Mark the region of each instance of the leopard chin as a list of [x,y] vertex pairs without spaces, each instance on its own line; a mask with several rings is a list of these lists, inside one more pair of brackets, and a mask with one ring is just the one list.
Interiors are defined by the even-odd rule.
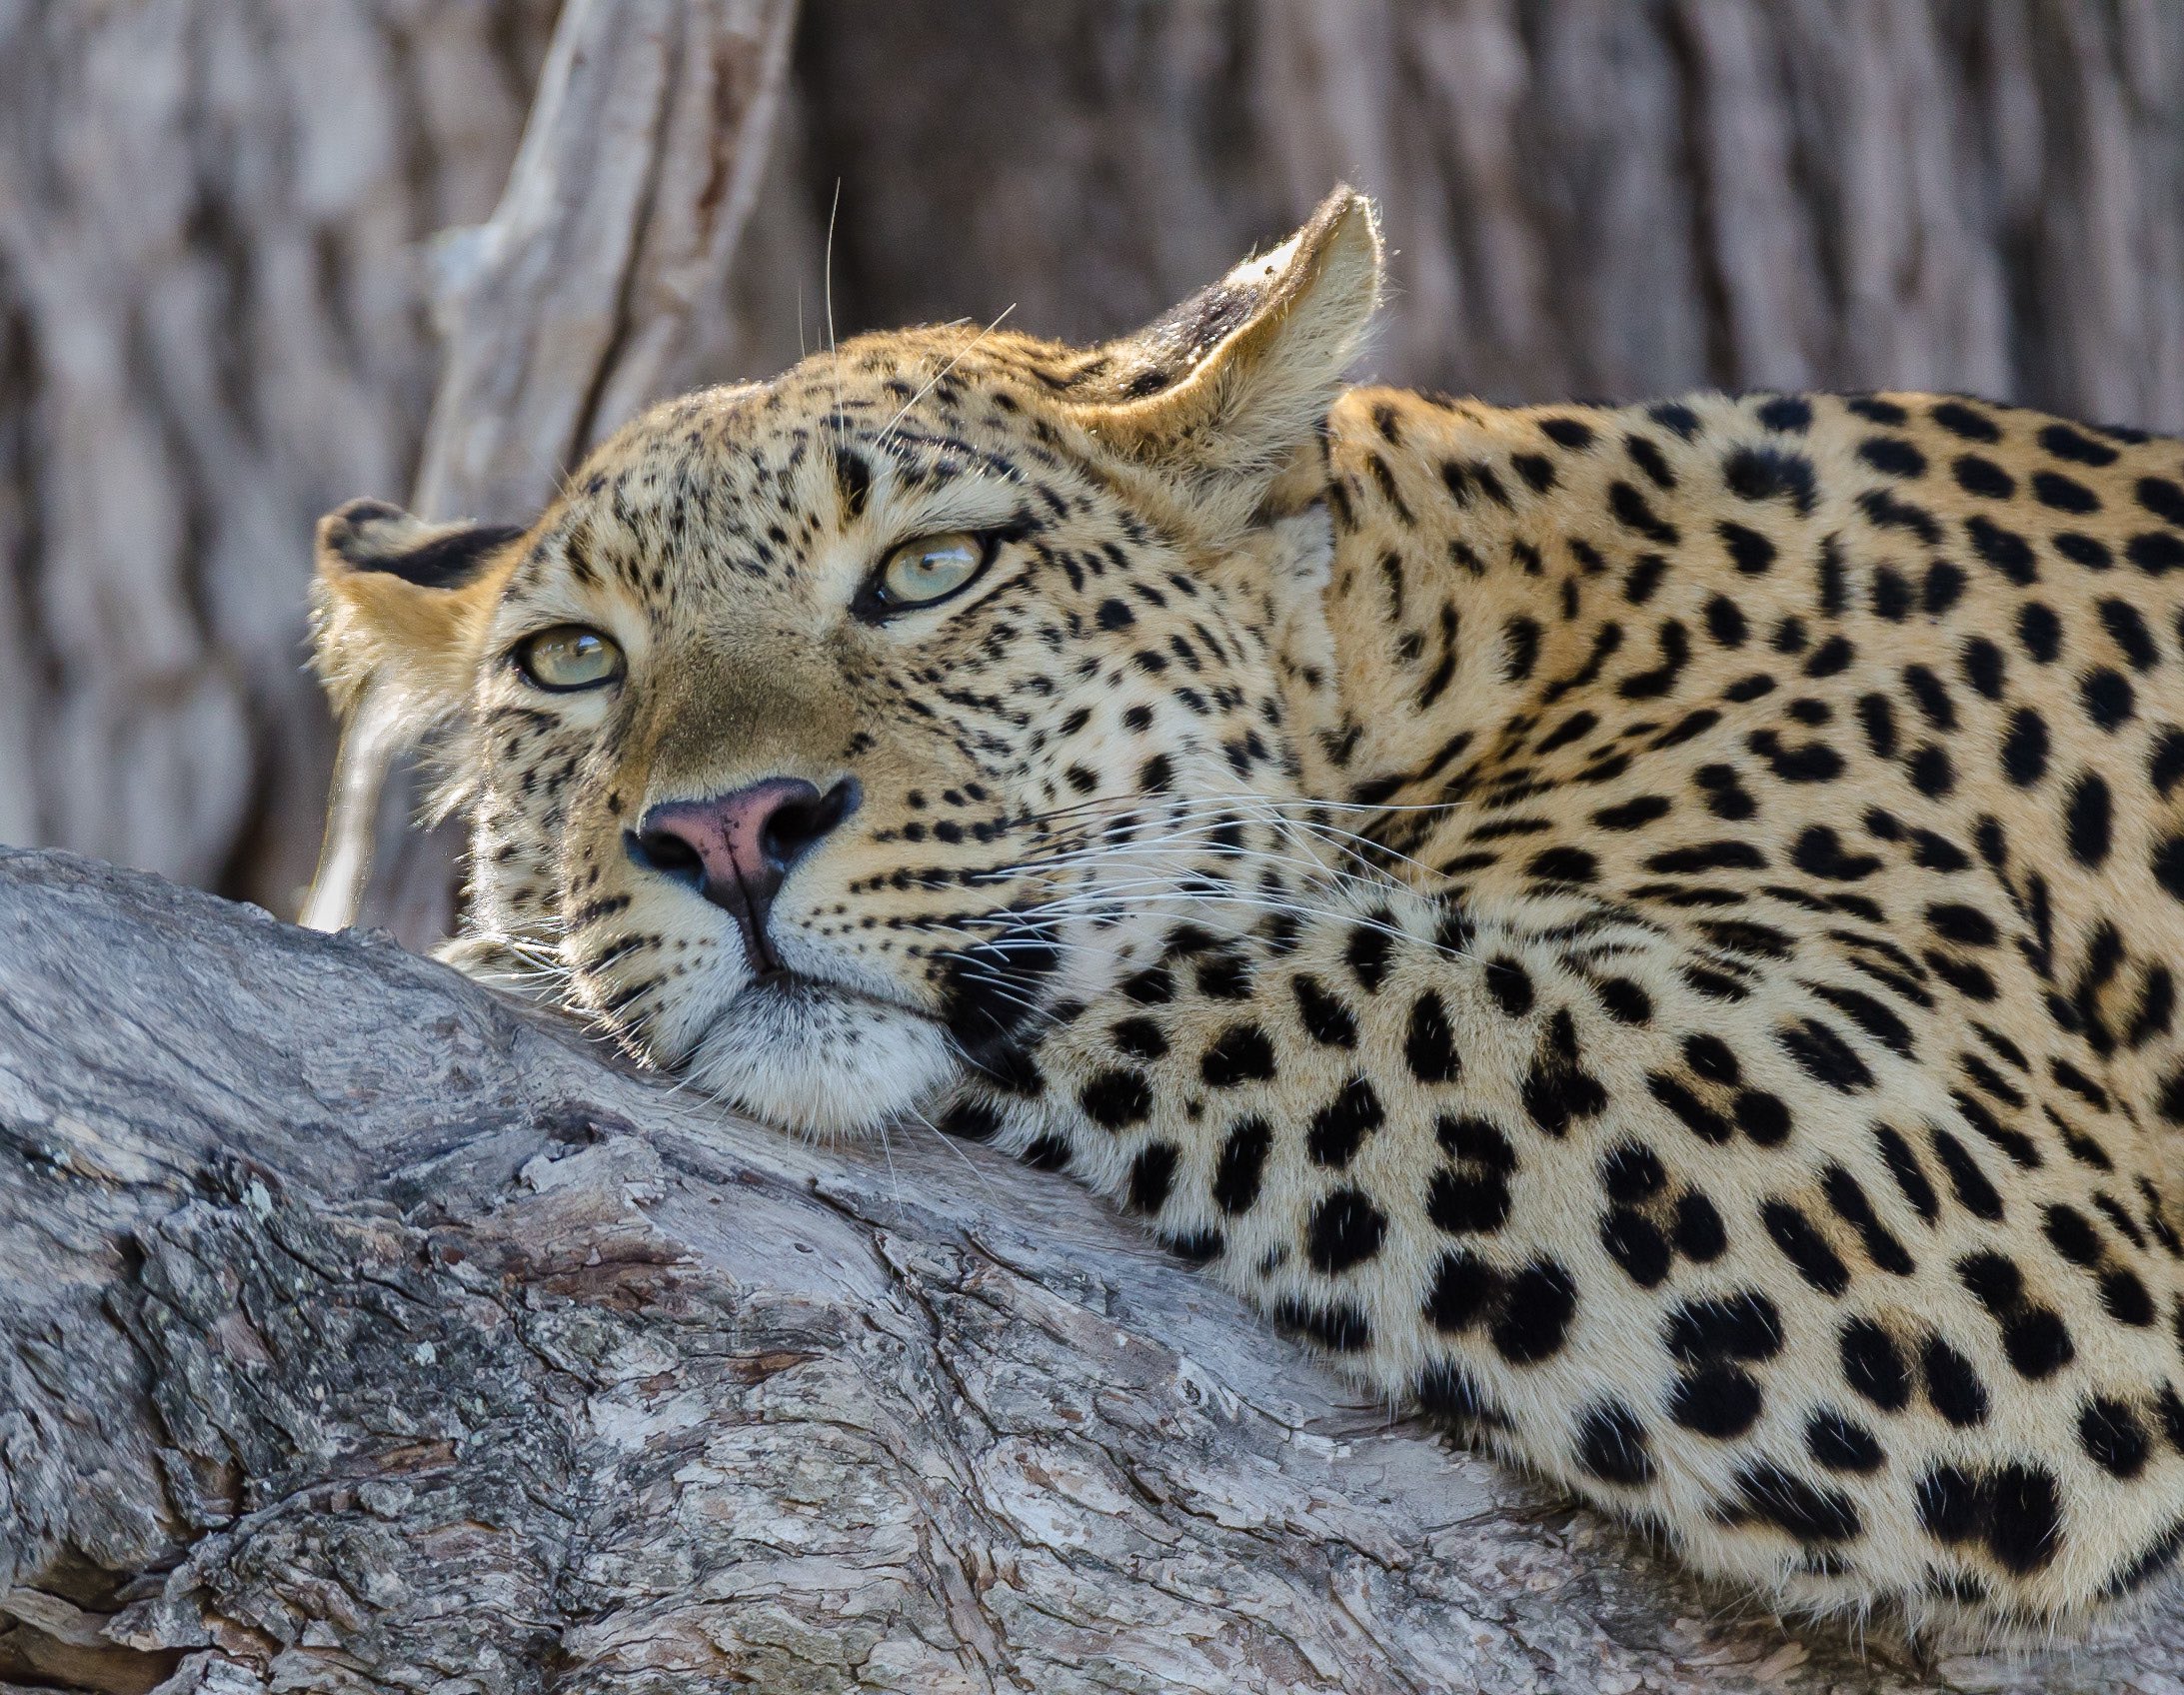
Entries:
[[843,988],[807,979],[756,982],[737,995],[698,1036],[682,1068],[694,1087],[767,1122],[822,1140],[849,1139],[876,1134],[886,1123],[915,1115],[959,1079],[964,1066],[948,1032],[933,1019]]

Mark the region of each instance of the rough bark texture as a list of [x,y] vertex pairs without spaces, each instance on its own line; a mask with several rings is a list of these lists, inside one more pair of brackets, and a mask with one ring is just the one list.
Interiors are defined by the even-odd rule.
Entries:
[[[63,844],[292,910],[312,860],[331,734],[299,660],[311,519],[359,493],[521,520],[575,453],[653,391],[774,370],[824,335],[823,246],[838,190],[833,313],[840,330],[1000,312],[1043,332],[1093,337],[1141,320],[1288,227],[1340,176],[1383,197],[1396,283],[1373,370],[1391,379],[1512,399],[1634,396],[1706,384],[1954,386],[2136,425],[2184,429],[2184,9],[2169,0],[807,0],[770,147],[761,66],[787,0],[582,0],[562,18],[565,75],[548,80],[515,181],[507,178],[547,57],[557,0],[115,0],[95,6],[0,0],[0,841]],[[446,843],[389,857],[375,911],[416,940],[446,919]]]
[[825,1151],[728,1119],[373,935],[316,936],[155,879],[59,854],[0,854],[0,1695],[26,1687],[113,1691],[1844,1691],[2184,1692],[2184,1612],[2172,1607],[2067,1653],[1920,1660],[1831,1624],[1785,1628],[1735,1596],[1701,1591],[1614,1530],[1371,1406],[1067,1182],[937,1138]]

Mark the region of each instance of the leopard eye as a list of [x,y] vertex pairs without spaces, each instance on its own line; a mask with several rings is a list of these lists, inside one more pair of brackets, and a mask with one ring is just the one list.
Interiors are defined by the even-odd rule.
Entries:
[[933,604],[969,586],[990,560],[994,551],[992,539],[971,533],[958,532],[913,540],[896,548],[887,557],[873,583],[871,597],[881,612]]
[[602,633],[582,626],[564,625],[538,632],[517,644],[510,657],[523,678],[534,687],[551,692],[571,692],[597,688],[620,679],[625,665],[619,645]]

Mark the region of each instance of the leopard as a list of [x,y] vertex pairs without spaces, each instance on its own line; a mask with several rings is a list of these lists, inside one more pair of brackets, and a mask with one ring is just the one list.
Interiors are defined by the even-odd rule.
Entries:
[[442,956],[482,980],[563,1006],[727,1106],[810,1137],[857,1138],[915,1118],[1084,1182],[1356,1381],[1779,1611],[2002,1636],[2078,1630],[2165,1589],[2184,1549],[2184,442],[1946,393],[1700,393],[1646,404],[1509,405],[1348,382],[1384,289],[1378,213],[1343,188],[1298,231],[1134,333],[1085,347],[970,322],[845,339],[775,378],[707,389],[648,410],[587,457],[528,526],[444,523],[358,500],[320,522],[314,595],[315,661],[356,742],[430,748],[441,811],[468,831],[466,912]]

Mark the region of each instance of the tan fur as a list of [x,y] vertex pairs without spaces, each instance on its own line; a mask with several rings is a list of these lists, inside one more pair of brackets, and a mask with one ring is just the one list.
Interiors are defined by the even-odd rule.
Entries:
[[[1950,397],[1702,396],[1651,407],[1505,409],[1338,383],[1378,294],[1378,239],[1366,204],[1341,192],[1298,235],[1136,336],[1092,351],[956,327],[861,338],[768,384],[687,396],[603,447],[524,537],[491,542],[454,589],[395,576],[449,538],[392,522],[322,551],[322,666],[351,697],[398,678],[418,730],[444,729],[448,801],[473,831],[464,968],[568,1000],[648,1058],[793,1129],[848,1134],[912,1112],[1072,1173],[1143,1212],[1160,1237],[1357,1372],[1779,1603],[2002,1630],[2070,1628],[2159,1584],[2184,1540],[2184,1253],[2176,1195],[2184,1087],[2184,446]],[[790,970],[756,979],[728,916],[627,850],[649,810],[777,777],[861,785],[862,805],[787,876],[768,933]],[[945,604],[873,614],[871,578],[899,543],[956,531],[996,537],[986,574]],[[526,635],[575,622],[621,645],[627,677],[595,692],[542,695],[508,660]]]

